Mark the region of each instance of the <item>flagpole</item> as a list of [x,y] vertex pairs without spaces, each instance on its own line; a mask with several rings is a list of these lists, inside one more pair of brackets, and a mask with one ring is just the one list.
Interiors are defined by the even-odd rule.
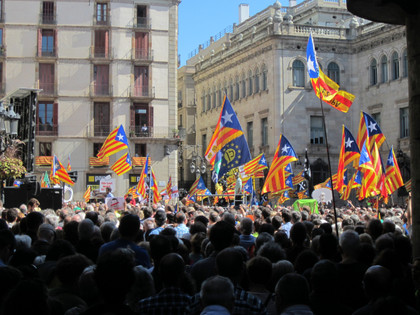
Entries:
[[331,168],[330,156],[328,142],[326,125],[325,118],[324,109],[322,101],[322,92],[320,92],[320,103],[321,107],[323,124],[326,147],[328,163],[329,171],[329,175],[331,183],[331,187],[330,188],[332,193],[332,197],[334,214],[336,230],[337,237],[339,237],[339,232],[338,228],[337,215],[335,199],[334,195],[333,180]]

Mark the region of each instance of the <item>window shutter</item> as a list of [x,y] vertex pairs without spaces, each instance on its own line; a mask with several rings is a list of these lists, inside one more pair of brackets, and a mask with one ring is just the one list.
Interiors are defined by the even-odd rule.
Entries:
[[58,56],[58,29],[55,29],[54,32],[54,46],[53,44],[54,50],[54,56]]
[[58,136],[58,103],[53,103],[53,129],[54,135]]
[[38,57],[42,56],[42,29],[38,29]]
[[105,48],[104,46],[105,50],[105,58],[109,58],[109,31],[105,31],[105,44],[104,42]]
[[153,107],[149,105],[149,109],[148,111],[149,115],[148,119],[149,123],[147,124],[151,127],[153,127],[154,123],[153,122],[153,109],[154,109]]

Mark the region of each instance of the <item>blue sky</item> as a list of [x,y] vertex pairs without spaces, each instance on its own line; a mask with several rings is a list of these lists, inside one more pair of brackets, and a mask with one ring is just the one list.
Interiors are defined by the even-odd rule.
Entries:
[[[248,4],[250,16],[252,16],[275,3],[275,0],[214,0],[210,1],[196,0],[183,0],[179,5],[179,27],[178,52],[181,56],[181,66],[184,65],[190,52],[197,48],[199,44],[203,44],[213,36],[234,23],[238,23],[239,12],[238,12],[239,4],[244,3]],[[289,0],[279,0],[283,6],[289,6]],[[298,0],[297,3],[303,2]]]

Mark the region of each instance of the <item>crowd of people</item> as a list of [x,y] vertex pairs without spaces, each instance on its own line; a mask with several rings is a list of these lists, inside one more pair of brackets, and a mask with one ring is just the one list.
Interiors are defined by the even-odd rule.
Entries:
[[245,205],[220,207],[195,204],[187,206],[184,199],[176,205],[153,204],[150,208],[128,201],[124,211],[111,211],[102,203],[73,202],[66,204],[59,210],[44,209],[35,198],[17,208],[1,209],[0,232],[0,314],[281,314],[357,314],[418,314],[420,310],[420,257],[412,257],[410,217],[406,207],[395,207],[377,210],[367,207],[348,207],[336,209],[336,215],[328,208],[321,213],[313,213],[306,206],[296,212],[291,207],[252,206]]

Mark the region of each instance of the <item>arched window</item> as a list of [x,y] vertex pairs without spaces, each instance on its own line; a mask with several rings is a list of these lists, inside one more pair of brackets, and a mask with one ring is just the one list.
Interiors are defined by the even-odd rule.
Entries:
[[372,59],[370,66],[370,84],[372,85],[376,85],[378,83],[377,72],[377,63],[376,59]]
[[255,89],[255,93],[258,93],[260,90],[260,75],[258,67],[255,72],[254,83]]
[[299,60],[295,60],[292,65],[293,77],[293,86],[300,87],[304,87],[304,74],[305,68],[303,62]]
[[338,84],[340,84],[340,69],[337,63],[333,62],[330,62],[327,68],[328,73],[328,77]]
[[236,76],[235,83],[235,100],[238,100],[240,95],[240,89],[239,78],[240,77]]
[[384,83],[388,81],[387,61],[387,58],[384,54],[381,59],[381,83]]
[[249,71],[248,78],[248,96],[249,96],[253,94],[253,80],[252,71]]
[[242,98],[245,98],[246,96],[246,78],[244,73],[242,76],[242,83],[241,81],[242,85],[241,83],[242,87],[241,86],[242,93]]
[[391,67],[392,75],[392,80],[395,80],[399,78],[399,59],[397,51],[392,54],[392,69]]
[[408,67],[407,54],[407,50],[406,48],[403,52],[402,58],[403,72],[403,77],[407,77],[408,75]]
[[262,72],[262,90],[265,91],[266,91],[268,87],[267,86],[267,69],[265,65],[264,66]]

